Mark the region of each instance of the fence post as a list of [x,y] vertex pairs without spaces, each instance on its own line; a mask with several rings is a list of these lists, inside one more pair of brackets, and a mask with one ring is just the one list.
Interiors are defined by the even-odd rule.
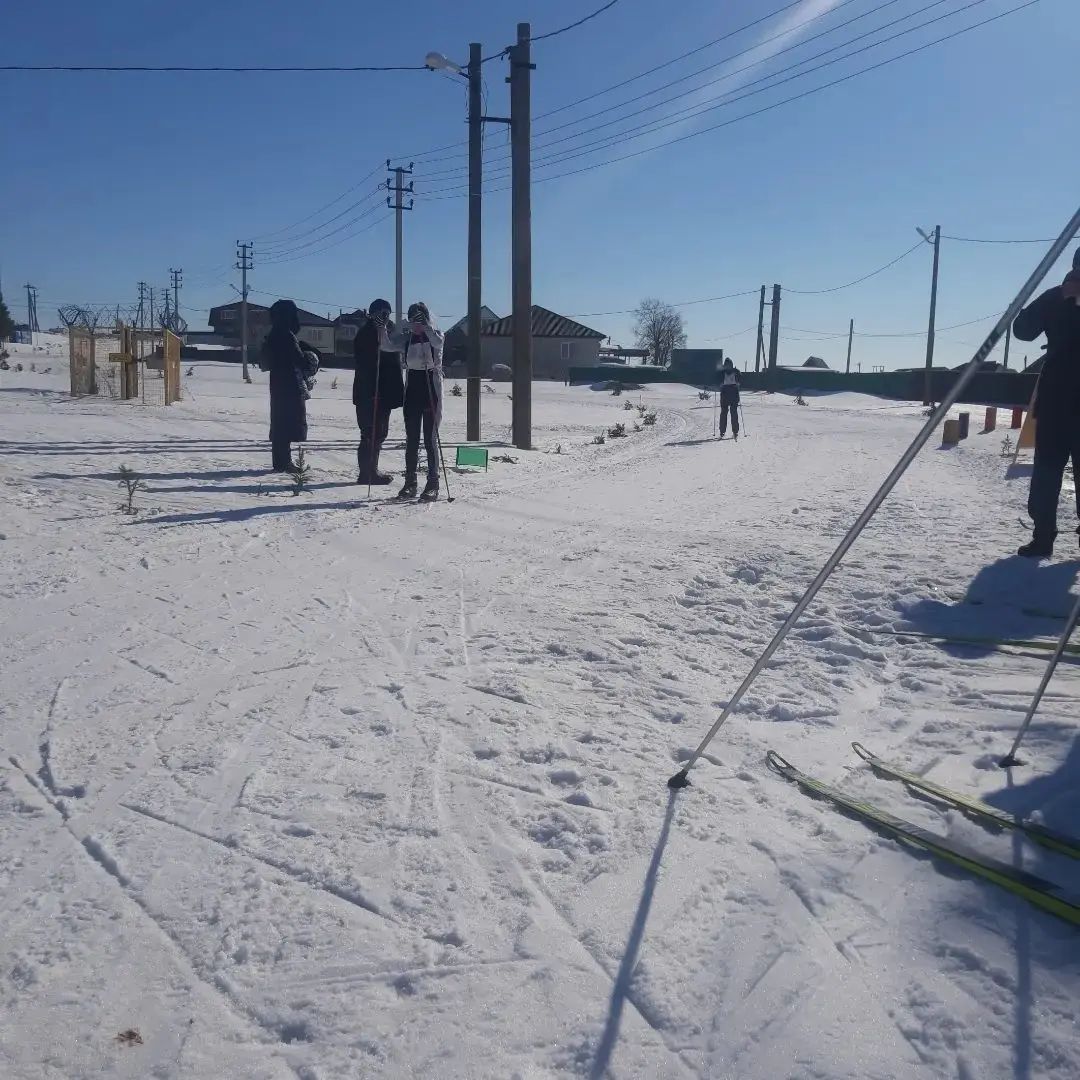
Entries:
[[986,410],[983,433],[989,433],[996,430],[997,420],[997,411],[996,407],[988,407]]

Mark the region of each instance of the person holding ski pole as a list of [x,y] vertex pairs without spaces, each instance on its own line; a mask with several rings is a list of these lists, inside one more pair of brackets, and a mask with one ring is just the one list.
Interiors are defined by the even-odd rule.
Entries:
[[[1015,338],[1032,342],[1044,333],[1047,339],[1046,354],[1038,383],[1034,412],[1036,418],[1034,467],[1029,488],[1028,512],[1033,522],[1033,539],[1018,549],[1018,555],[1034,558],[1050,558],[1057,533],[1057,512],[1064,470],[1071,457],[1075,473],[1080,474],[1080,248],[1073,257],[1073,267],[1061,285],[1045,291],[1017,315],[1012,328]],[[1077,512],[1080,517],[1080,491],[1077,487]]]
[[394,340],[404,355],[406,381],[403,412],[406,431],[405,481],[398,498],[410,498],[416,495],[420,435],[423,430],[427,469],[426,485],[420,496],[421,501],[433,501],[439,497],[439,460],[436,442],[442,415],[442,372],[443,334],[433,326],[430,312],[424,303],[418,302],[409,306],[407,321]]
[[361,436],[357,451],[358,469],[357,484],[384,485],[391,483],[392,477],[379,471],[379,456],[388,431],[391,411],[403,406],[404,390],[399,353],[392,347],[390,338],[396,331],[390,319],[391,306],[385,299],[376,299],[369,306],[367,319],[359,329],[354,340],[355,370],[353,388],[353,401]]
[[740,401],[739,374],[730,357],[724,359],[721,371],[720,403],[721,407],[719,433],[720,440],[725,438],[730,417],[734,438],[738,439],[740,428],[738,410]]

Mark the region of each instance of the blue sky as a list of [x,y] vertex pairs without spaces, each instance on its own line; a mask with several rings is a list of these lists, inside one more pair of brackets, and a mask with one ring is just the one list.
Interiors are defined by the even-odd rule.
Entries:
[[[687,96],[630,120],[534,152],[538,160],[758,85],[750,83],[898,19],[895,25],[814,62],[818,63],[945,14],[941,21],[827,68],[637,139],[626,137],[536,172],[536,179],[598,163],[682,136],[693,136],[652,153],[534,185],[534,300],[631,344],[631,316],[618,313],[650,295],[676,303],[781,283],[790,290],[824,290],[867,274],[913,246],[916,224],[957,236],[1018,239],[1054,237],[1076,207],[1080,155],[1074,86],[1080,31],[1075,0],[1047,0],[915,56],[717,130],[695,134],[1014,7],[1024,0],[811,0],[655,74],[547,119],[541,115],[655,67],[784,6],[784,0],[624,0],[579,29],[534,45],[534,142],[546,144],[683,92]],[[131,303],[138,279],[164,286],[170,265],[186,270],[181,303],[192,326],[202,325],[207,307],[232,299],[234,240],[256,238],[255,301],[291,294],[322,313],[393,295],[393,226],[379,209],[340,232],[331,232],[379,204],[362,200],[385,175],[378,167],[387,157],[417,155],[417,206],[406,218],[405,299],[422,298],[448,322],[464,311],[466,209],[457,150],[422,153],[466,138],[464,80],[422,72],[351,74],[0,74],[7,139],[0,170],[0,260],[9,303],[22,316],[21,282],[37,284],[42,321],[52,324],[57,302]],[[491,54],[513,41],[517,20],[530,20],[538,35],[598,8],[600,0],[414,1],[397,25],[391,9],[326,0],[306,3],[194,0],[178,8],[115,0],[106,7],[66,1],[14,7],[5,13],[5,63],[81,64],[413,64],[434,48],[463,61],[474,38]],[[845,332],[849,317],[867,334],[922,330],[926,321],[931,251],[926,246],[860,286],[822,295],[784,294],[780,362],[799,363],[812,352],[842,366],[846,340],[805,331]],[[938,324],[946,327],[1002,310],[1041,253],[1039,245],[984,245],[944,242]],[[752,355],[757,296],[683,307],[691,345],[724,346],[741,363]],[[501,315],[509,310],[509,193],[494,189],[485,199],[485,302]],[[924,338],[858,336],[853,359],[867,368],[922,363]],[[992,321],[940,333],[938,362],[963,362]],[[660,93],[587,121],[583,118],[757,45],[761,47]],[[490,112],[507,113],[506,64],[496,59],[485,66]],[[505,130],[491,129],[486,162],[492,189],[504,188]],[[310,217],[355,184],[357,191]]]

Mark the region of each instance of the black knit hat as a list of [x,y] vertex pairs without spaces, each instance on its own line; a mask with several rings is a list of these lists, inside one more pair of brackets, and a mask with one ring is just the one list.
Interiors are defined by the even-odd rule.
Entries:
[[373,316],[380,310],[388,313],[392,310],[389,302],[381,297],[373,301],[369,306],[368,313]]
[[300,328],[300,324],[297,306],[292,300],[280,299],[270,306],[270,317],[272,326],[284,329],[296,334]]

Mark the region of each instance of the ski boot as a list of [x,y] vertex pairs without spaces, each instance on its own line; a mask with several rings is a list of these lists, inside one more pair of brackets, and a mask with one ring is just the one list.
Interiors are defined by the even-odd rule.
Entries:
[[397,498],[402,499],[411,499],[416,497],[417,493],[417,482],[415,477],[406,478],[403,486],[399,492]]
[[419,498],[420,502],[432,502],[437,500],[439,496],[439,483],[437,479],[429,479]]
[[363,486],[370,483],[373,486],[383,486],[388,485],[392,482],[393,476],[376,471],[369,477],[367,473],[363,471],[358,474],[356,484]]

